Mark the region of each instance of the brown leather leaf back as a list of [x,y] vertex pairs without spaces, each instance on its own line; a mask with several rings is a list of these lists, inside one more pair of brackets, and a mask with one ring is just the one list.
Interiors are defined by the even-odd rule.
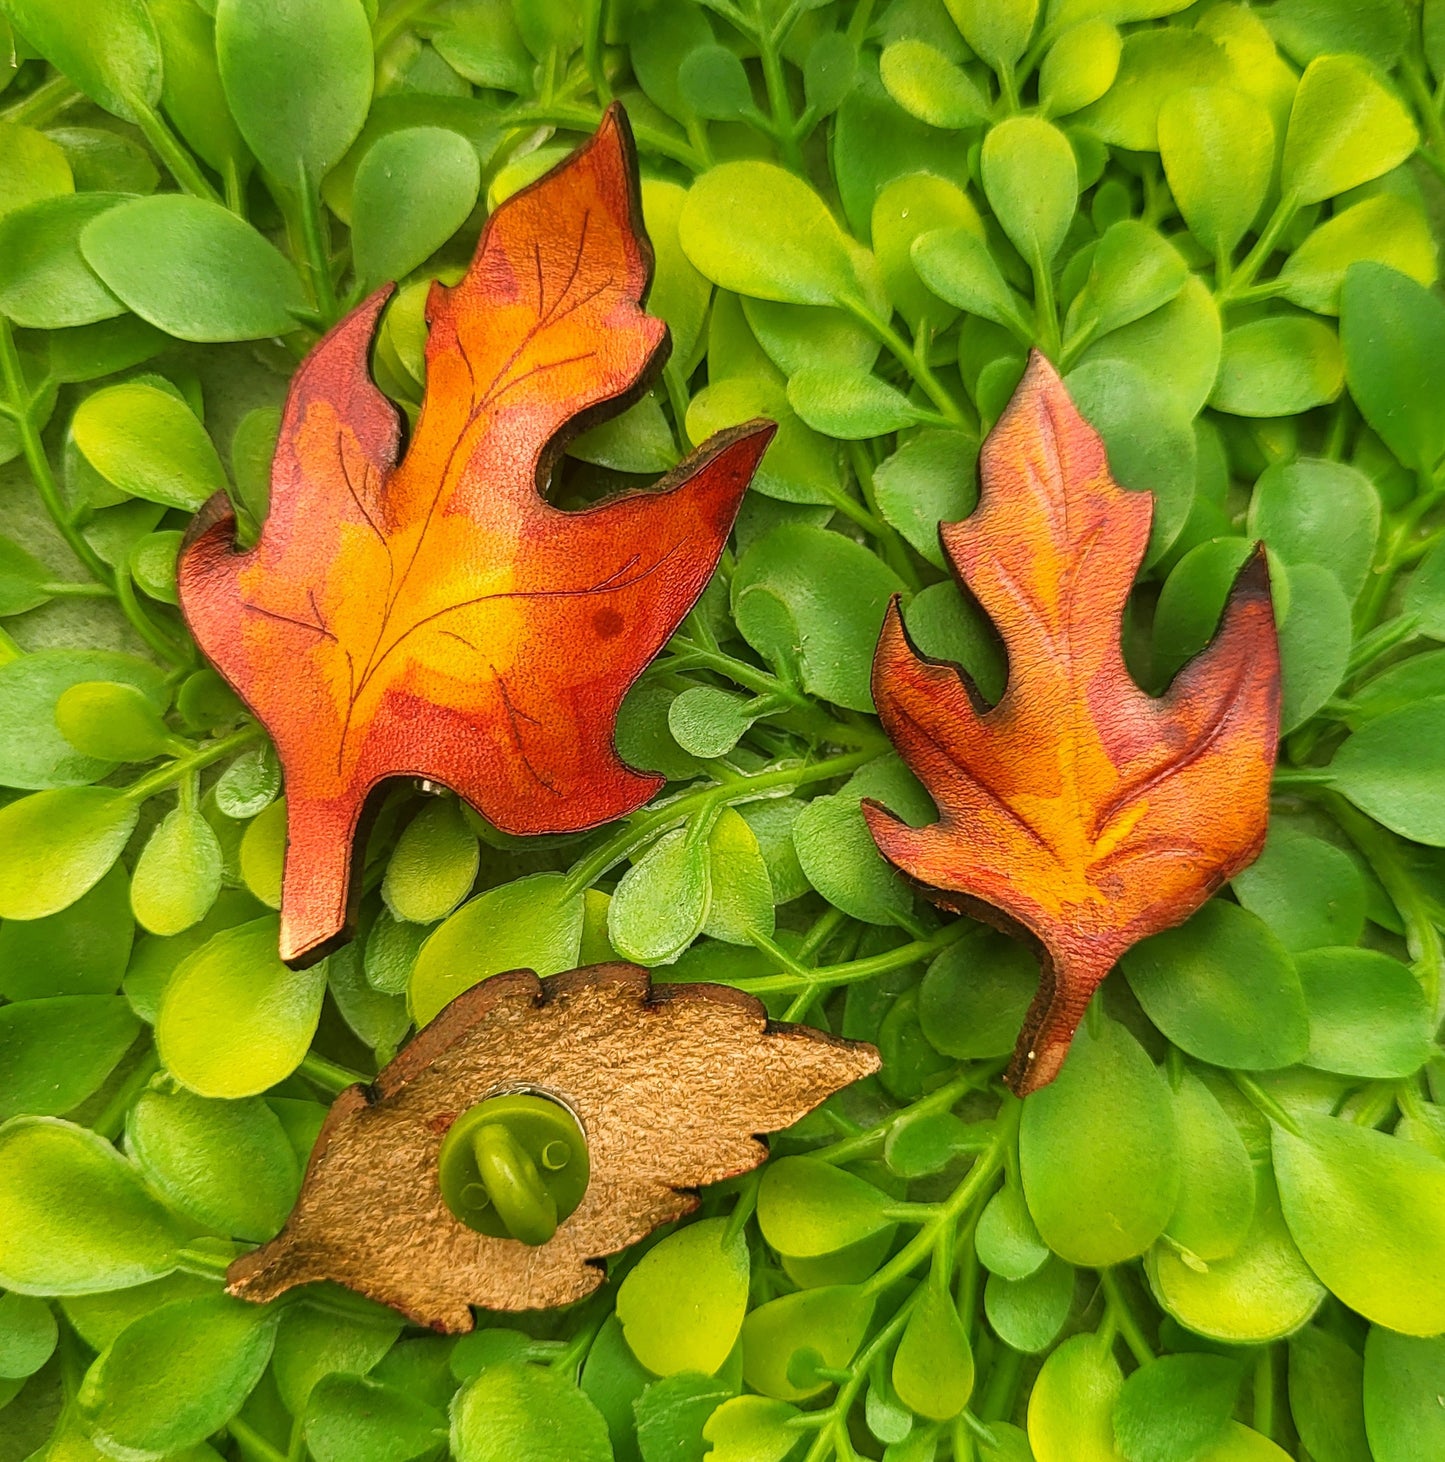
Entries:
[[1279,719],[1279,657],[1264,554],[1257,551],[1234,584],[1214,640],[1157,699],[1139,690],[1125,666],[1120,639],[1123,609],[1149,540],[1153,498],[1114,483],[1100,437],[1081,417],[1052,367],[1036,353],[1010,406],[983,446],[980,506],[967,521],[941,525],[943,546],[958,575],[996,625],[1008,654],[1009,678],[999,705],[989,708],[957,666],[924,659],[908,641],[896,601],[887,617],[873,664],[873,693],[884,727],[940,809],[937,823],[913,829],[875,804],[863,808],[878,847],[936,903],[1023,931],[1043,948],[1041,987],[1026,1019],[1007,1079],[1021,1095],[1053,1080],[1094,989],[1132,943],[1182,920],[1259,852],[1265,833]]
[[[229,1291],[262,1302],[307,1281],[336,1280],[441,1331],[471,1330],[471,1304],[513,1311],[566,1304],[596,1289],[605,1275],[597,1261],[697,1206],[692,1189],[750,1170],[768,1153],[754,1135],[789,1127],[836,1090],[879,1069],[879,1056],[871,1045],[839,1040],[805,1026],[773,1024],[757,999],[727,987],[700,984],[650,987],[646,971],[615,963],[539,980],[528,971],[493,976],[457,998],[367,1087],[351,1087],[335,1101],[314,1150],[297,1205],[279,1237],[231,1264]],[[581,1204],[541,1247],[476,1233],[451,1216],[436,1178],[441,1141],[457,1116],[478,1101],[521,1087],[561,1100],[575,1113],[586,1135],[592,1176]]]

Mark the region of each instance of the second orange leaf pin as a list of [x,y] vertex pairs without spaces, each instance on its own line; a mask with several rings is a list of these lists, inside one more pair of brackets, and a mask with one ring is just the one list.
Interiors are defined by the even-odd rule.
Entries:
[[937,904],[1021,930],[1042,948],[1044,970],[1006,1079],[1021,1096],[1054,1079],[1094,989],[1132,943],[1181,921],[1258,853],[1264,839],[1279,720],[1279,654],[1263,550],[1242,569],[1213,641],[1157,699],[1137,688],[1124,663],[1120,636],[1125,603],[1148,543],[1153,499],[1115,484],[1098,434],[1081,417],[1052,367],[1036,353],[1010,406],[982,448],[980,507],[967,521],[941,525],[944,548],[959,577],[991,617],[1008,650],[1008,679],[1003,698],[991,709],[956,665],[927,660],[909,644],[896,601],[884,625],[873,666],[873,693],[884,727],[939,806],[938,822],[913,829],[874,803],[863,808],[879,849]]

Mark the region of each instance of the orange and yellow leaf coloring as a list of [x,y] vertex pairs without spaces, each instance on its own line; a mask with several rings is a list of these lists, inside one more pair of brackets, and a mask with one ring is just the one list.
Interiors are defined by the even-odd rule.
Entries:
[[1007,1080],[1022,1095],[1055,1077],[1094,989],[1132,943],[1182,920],[1257,854],[1265,834],[1279,717],[1279,657],[1265,561],[1259,552],[1240,573],[1213,641],[1157,699],[1138,689],[1125,666],[1119,637],[1125,602],[1146,549],[1153,510],[1150,494],[1124,491],[1111,478],[1102,441],[1080,416],[1050,364],[1035,354],[1017,393],[982,450],[980,508],[965,522],[941,525],[943,545],[959,576],[995,623],[1008,652],[1009,676],[1002,700],[989,709],[956,666],[923,659],[907,640],[896,602],[884,625],[873,667],[873,694],[887,732],[939,806],[939,821],[914,830],[875,804],[863,809],[879,849],[943,908],[978,914],[1022,931],[1043,947],[1042,983],[1024,1025]]
[[642,309],[652,261],[641,231],[634,156],[620,110],[613,109],[591,141],[541,181],[504,203],[489,220],[468,273],[454,289],[432,288],[425,402],[404,458],[398,465],[399,416],[368,377],[368,348],[388,291],[373,296],[336,327],[305,360],[292,385],[273,468],[270,514],[255,548],[236,552],[233,519],[223,499],[204,509],[179,563],[180,602],[198,642],[273,735],[286,774],[288,833],[282,912],[282,957],[300,963],[322,955],[347,925],[353,842],[368,794],[389,776],[427,777],[453,788],[500,828],[517,835],[586,829],[624,814],[649,799],[663,779],[624,766],[613,745],[615,718],[625,692],[692,606],[712,573],[772,426],[759,422],[710,441],[655,491],[631,492],[578,512],[559,511],[541,495],[565,439],[629,403],[664,353],[666,327]]

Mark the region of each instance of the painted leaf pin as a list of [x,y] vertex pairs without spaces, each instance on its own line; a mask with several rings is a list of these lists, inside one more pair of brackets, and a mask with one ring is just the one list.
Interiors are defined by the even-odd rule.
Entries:
[[938,905],[1020,930],[1042,948],[1041,984],[1026,1020],[1006,1079],[1021,1096],[1054,1079],[1094,989],[1132,943],[1181,921],[1258,853],[1264,839],[1280,712],[1279,655],[1265,559],[1258,549],[1234,583],[1213,642],[1181,670],[1162,698],[1141,692],[1125,667],[1120,638],[1125,602],[1146,549],[1153,509],[1150,493],[1124,491],[1111,478],[1102,440],[1080,415],[1051,365],[1036,352],[1013,399],[981,450],[981,505],[966,521],[941,525],[942,544],[960,579],[990,615],[1008,650],[1009,678],[1001,701],[991,709],[957,666],[925,659],[907,639],[896,601],[887,616],[873,664],[873,693],[884,727],[939,806],[939,821],[914,830],[874,803],[863,808],[879,849]]
[[[368,1087],[352,1086],[336,1100],[313,1150],[301,1195],[280,1236],[230,1265],[229,1292],[261,1303],[301,1283],[333,1279],[442,1332],[471,1330],[471,1304],[504,1310],[550,1307],[581,1299],[605,1278],[597,1261],[697,1207],[690,1189],[756,1168],[768,1153],[754,1135],[790,1126],[838,1089],[879,1069],[878,1053],[870,1045],[837,1039],[805,1026],[772,1023],[755,997],[716,985],[651,986],[645,970],[611,963],[540,980],[528,970],[491,977],[458,996]],[[580,1205],[540,1247],[478,1233],[458,1222],[444,1202],[437,1175],[441,1143],[456,1116],[481,1100],[521,1087],[561,1101],[575,1114],[585,1134],[592,1173]]]
[[665,358],[666,326],[642,310],[652,258],[642,233],[635,158],[624,113],[613,106],[592,139],[544,178],[500,206],[488,221],[469,271],[455,288],[432,287],[424,407],[400,464],[398,413],[368,378],[368,349],[389,289],[370,297],[316,346],[293,379],[273,467],[270,513],[254,549],[236,551],[234,518],[223,496],[203,507],[179,561],[180,604],[199,644],[271,733],[286,773],[288,832],[281,921],[281,957],[296,965],[312,962],[340,940],[350,919],[352,847],[369,793],[390,776],[428,777],[455,790],[500,828],[516,835],[584,830],[636,809],[664,780],[626,767],[613,746],[615,718],[625,692],[691,608],[710,577],[773,425],[759,421],[713,438],[658,486],[567,513],[541,495],[564,441],[635,400]]

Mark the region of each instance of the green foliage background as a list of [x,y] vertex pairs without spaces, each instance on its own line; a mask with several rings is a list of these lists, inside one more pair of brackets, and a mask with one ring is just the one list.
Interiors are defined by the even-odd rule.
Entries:
[[[1278,0],[1266,6],[1138,0],[659,1],[333,0],[0,0],[0,464],[0,1261],[0,1458],[391,1462],[450,1453],[462,1462],[783,1462],[783,1458],[1072,1462],[1416,1462],[1445,1454],[1445,1116],[1437,1103],[1445,869],[1444,305],[1434,290],[1444,167],[1445,6],[1394,0]],[[379,280],[402,279],[376,348],[376,379],[412,414],[422,397],[425,283],[463,268],[487,210],[565,155],[615,96],[630,109],[672,358],[655,393],[576,443],[553,489],[564,506],[658,476],[711,431],[761,413],[781,424],[713,587],[625,707],[622,750],[671,780],[654,805],[585,839],[507,840],[449,799],[395,787],[367,849],[365,914],[355,943],[299,976],[274,959],[284,791],[265,738],[194,652],[174,607],[174,555],[190,512],[221,487],[254,532],[287,376],[321,330]],[[977,448],[1036,344],[1056,361],[1127,485],[1157,494],[1156,535],[1124,629],[1135,675],[1156,689],[1204,642],[1253,538],[1269,543],[1284,660],[1286,722],[1271,835],[1261,860],[1187,924],[1136,949],[1103,989],[1058,1083],[1020,1105],[998,1083],[1037,970],[1020,945],[919,902],[878,858],[857,809],[866,794],[921,822],[933,812],[872,718],[866,673],[885,602],[899,592],[915,639],[998,695],[1007,667],[993,631],[944,573],[935,526],[971,511]],[[225,1262],[280,1227],[330,1096],[380,1064],[467,982],[522,964],[546,974],[617,952],[673,980],[720,980],[761,995],[775,1015],[877,1042],[885,1068],[777,1141],[766,1170],[703,1194],[699,1218],[618,1258],[597,1298],[563,1313],[494,1317],[455,1343],[336,1290],[248,1308],[221,1294]]]

